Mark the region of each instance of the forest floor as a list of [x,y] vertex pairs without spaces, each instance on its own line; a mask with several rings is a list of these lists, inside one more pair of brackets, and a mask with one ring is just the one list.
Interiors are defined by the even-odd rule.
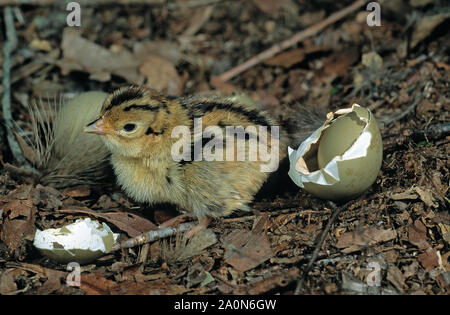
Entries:
[[[200,1],[184,0],[164,4],[96,5],[97,1],[81,2],[81,27],[67,27],[67,12],[61,2],[56,4],[20,6],[13,10],[17,44],[11,55],[11,106],[13,119],[26,131],[31,131],[31,120],[26,105],[34,100],[95,90],[111,91],[127,84],[142,84],[173,96],[215,92],[226,95],[241,91],[281,121],[286,121],[293,117],[300,104],[311,110],[331,111],[357,103],[371,110],[378,122],[383,140],[383,162],[375,183],[361,196],[343,205],[320,200],[286,181],[286,193],[257,199],[253,204],[254,213],[237,213],[224,219],[213,221],[207,233],[187,243],[176,237],[110,253],[89,264],[82,265],[80,286],[66,286],[67,266],[43,257],[33,246],[35,230],[60,227],[79,218],[88,216],[106,223],[124,238],[131,237],[176,215],[169,207],[138,204],[126,196],[114,182],[57,189],[29,181],[23,172],[9,172],[2,166],[0,180],[0,294],[294,294],[410,294],[445,295],[450,293],[449,137],[448,130],[450,107],[450,8],[441,6],[444,1],[386,1],[381,3],[381,26],[368,26],[365,5],[309,37],[227,80],[220,80],[221,74],[350,5],[351,1],[258,0],[248,1]],[[15,163],[3,129],[0,147],[0,160],[3,166]],[[317,253],[312,254],[334,211],[339,211]],[[0,46],[6,46],[6,29],[2,24]],[[6,74],[0,70],[0,79]]]

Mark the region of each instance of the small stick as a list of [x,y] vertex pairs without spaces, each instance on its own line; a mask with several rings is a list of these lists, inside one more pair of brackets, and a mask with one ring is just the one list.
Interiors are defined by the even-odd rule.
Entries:
[[295,34],[290,38],[278,44],[273,45],[272,47],[262,52],[243,63],[225,72],[217,77],[213,77],[212,80],[216,82],[225,82],[256,65],[274,56],[284,50],[312,36],[326,28],[328,26],[340,20],[363,6],[368,0],[357,0],[351,5],[339,11],[334,13],[324,20],[310,27]]
[[316,245],[310,260],[303,274],[303,277],[297,281],[297,286],[294,294],[297,295],[301,294],[303,290],[303,285],[311,269],[319,254],[320,249],[329,232],[330,229],[337,217],[342,211],[343,209],[347,209],[349,205],[352,201],[349,201],[343,205],[338,208],[337,209],[333,202],[329,202],[329,204],[334,211],[334,212],[321,235],[319,240]]
[[13,11],[11,7],[8,6],[4,8],[4,19],[6,31],[6,41],[3,48],[3,85],[2,108],[7,134],[7,140],[15,161],[20,165],[25,165],[26,163],[24,156],[22,154],[20,147],[15,138],[12,131],[13,121],[11,110],[11,89],[10,91],[11,83],[10,75],[11,67],[11,54],[17,46],[17,40],[15,28],[14,26]]
[[[207,5],[217,3],[224,0],[191,0],[181,4],[173,3],[167,0],[79,0],[75,2],[80,4],[81,7],[86,6],[114,5],[136,5],[157,6],[161,6],[166,5],[169,9],[173,9],[187,7],[193,7]],[[17,6],[21,5],[44,6],[49,6],[57,4],[65,6],[72,0],[6,0],[0,0],[0,6],[13,5]]]
[[148,243],[155,241],[159,239],[175,235],[175,234],[182,233],[191,229],[198,224],[194,222],[189,222],[181,224],[177,227],[168,227],[156,230],[151,230],[142,234],[119,243],[114,244],[110,252],[116,251],[123,248],[129,248]]

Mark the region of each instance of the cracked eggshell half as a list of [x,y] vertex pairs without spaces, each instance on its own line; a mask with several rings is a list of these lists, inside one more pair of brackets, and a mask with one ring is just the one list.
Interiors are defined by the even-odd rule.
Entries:
[[34,245],[41,253],[44,256],[61,263],[77,262],[83,264],[91,262],[109,252],[116,241],[119,235],[112,232],[110,228],[105,223],[101,224],[97,221],[89,218],[77,219],[74,223],[55,229],[49,229],[42,231],[38,229],[35,234]]
[[289,175],[296,184],[317,197],[329,200],[347,200],[358,196],[373,184],[381,167],[383,146],[380,132],[373,114],[367,109],[355,103],[351,108],[339,110],[333,113],[328,113],[326,122],[300,145],[297,150],[289,149],[290,168]]

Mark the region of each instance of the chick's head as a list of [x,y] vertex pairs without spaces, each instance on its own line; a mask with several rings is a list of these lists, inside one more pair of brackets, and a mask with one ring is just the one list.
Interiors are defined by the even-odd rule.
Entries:
[[166,112],[164,109],[165,102],[155,93],[151,91],[136,87],[126,87],[118,90],[111,94],[104,102],[100,113],[96,120],[87,125],[83,131],[100,135],[111,152],[130,157],[143,157],[150,147],[160,141],[164,130],[164,124]]

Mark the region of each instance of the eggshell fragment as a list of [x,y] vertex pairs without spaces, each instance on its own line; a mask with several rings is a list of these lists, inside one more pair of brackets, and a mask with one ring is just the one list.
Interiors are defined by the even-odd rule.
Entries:
[[289,149],[290,168],[289,175],[296,184],[319,198],[331,200],[342,200],[354,198],[370,187],[374,182],[381,167],[382,159],[382,142],[380,132],[374,117],[370,111],[355,103],[351,108],[339,110],[333,113],[328,113],[327,118],[323,125],[301,144],[297,150]]
[[116,241],[119,235],[112,232],[110,228],[105,223],[101,224],[97,221],[93,221],[89,218],[75,220],[74,223],[55,229],[49,229],[42,231],[38,229],[35,235],[34,246],[45,256],[61,263],[77,262],[82,264],[91,262],[109,252]]

